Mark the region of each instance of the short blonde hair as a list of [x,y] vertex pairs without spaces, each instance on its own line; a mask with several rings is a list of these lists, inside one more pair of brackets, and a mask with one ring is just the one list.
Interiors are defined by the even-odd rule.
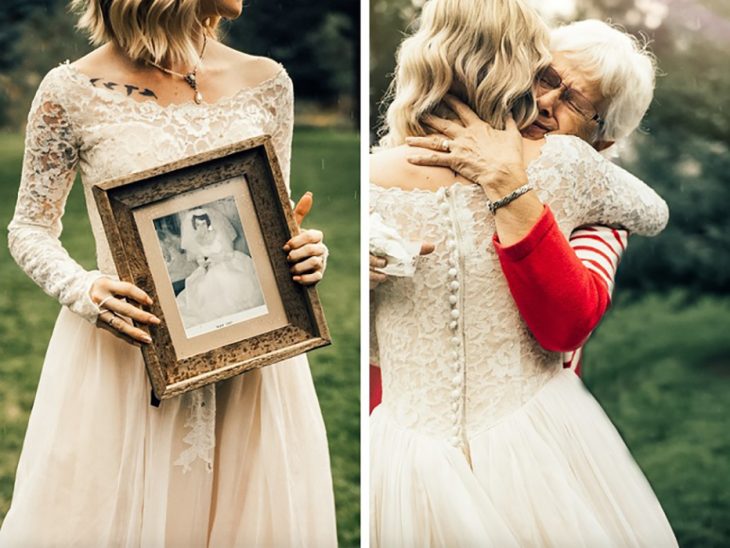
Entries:
[[447,93],[453,93],[465,102],[479,117],[497,128],[503,128],[505,117],[511,112],[519,127],[525,127],[536,117],[537,111],[533,91],[536,74],[550,63],[548,28],[536,12],[519,0],[431,0],[423,7],[418,30],[403,41],[398,49],[395,75],[385,100],[391,99],[380,134],[384,134],[380,141],[381,146],[390,147],[402,144],[406,136],[419,136],[429,133],[422,121],[424,116],[434,111]]
[[109,41],[115,42],[130,59],[137,61],[170,62],[191,66],[199,63],[199,53],[196,39],[205,33],[214,38],[219,18],[213,18],[205,22],[200,20],[200,0],[71,0],[71,7],[81,15],[76,27],[88,33],[92,44],[100,45]]

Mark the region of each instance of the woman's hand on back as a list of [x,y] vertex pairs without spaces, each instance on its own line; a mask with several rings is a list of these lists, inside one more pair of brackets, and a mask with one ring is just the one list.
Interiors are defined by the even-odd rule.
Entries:
[[411,163],[417,165],[448,167],[460,175],[483,187],[490,198],[504,196],[527,181],[523,157],[522,138],[514,120],[510,116],[506,121],[505,130],[496,130],[482,120],[465,104],[452,96],[445,96],[444,101],[458,117],[457,122],[432,115],[428,115],[423,121],[437,133],[423,137],[408,137],[405,142],[414,149],[414,154],[407,159]]

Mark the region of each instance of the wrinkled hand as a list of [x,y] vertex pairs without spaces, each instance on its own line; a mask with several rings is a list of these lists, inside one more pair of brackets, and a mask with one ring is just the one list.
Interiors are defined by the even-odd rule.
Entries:
[[311,210],[313,203],[313,197],[311,192],[306,192],[296,205],[293,212],[297,224],[300,228],[300,232],[286,243],[283,248],[288,254],[287,259],[291,265],[292,280],[304,285],[313,285],[322,279],[325,268],[328,251],[323,242],[323,234],[320,230],[308,229],[301,230],[301,223]]
[[418,165],[438,166],[447,167],[469,180],[482,186],[488,194],[503,195],[506,189],[512,190],[528,181],[523,164],[522,138],[516,124],[511,116],[507,118],[505,130],[496,130],[482,120],[465,104],[452,96],[446,96],[444,100],[457,116],[458,122],[429,115],[423,121],[437,133],[424,137],[408,137],[405,142],[414,149],[414,154],[408,158],[408,162]]
[[145,331],[134,326],[132,320],[145,324],[161,324],[160,319],[128,301],[128,299],[139,304],[152,305],[152,299],[141,289],[130,283],[101,277],[92,284],[89,294],[92,300],[97,306],[101,306],[101,311],[97,319],[97,326],[132,344],[143,343],[150,343],[151,339]]
[[[371,254],[369,256],[369,286],[371,291],[386,280],[388,276],[379,270],[387,266],[387,259]],[[419,254],[421,256],[427,255],[431,253],[435,250],[435,244],[428,242],[424,242],[421,246]]]

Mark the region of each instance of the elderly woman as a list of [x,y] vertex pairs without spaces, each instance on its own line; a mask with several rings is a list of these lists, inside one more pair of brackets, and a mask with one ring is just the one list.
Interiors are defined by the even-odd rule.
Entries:
[[[115,279],[114,263],[90,189],[95,183],[159,165],[260,134],[270,134],[288,186],[293,119],[291,79],[278,63],[232,50],[215,39],[219,17],[236,18],[242,10],[241,0],[76,0],[82,13],[80,24],[100,47],[81,59],[53,68],[42,81],[30,110],[19,198],[9,230],[10,252],[27,274],[63,305],[49,345],[19,463],[12,504],[0,531],[0,546],[330,546],[336,545],[334,503],[325,430],[306,357],[300,356],[151,406],[149,383],[138,345],[150,342],[145,332],[124,319],[130,317],[143,324],[161,321],[142,308],[152,301],[141,289]],[[98,270],[88,272],[70,258],[59,242],[64,204],[79,167],[97,250]],[[309,230],[280,245],[286,246],[295,280],[307,285],[321,279],[325,252],[320,232]]]
[[[547,30],[537,15],[520,1],[433,0],[425,5],[419,30],[401,45],[383,149],[372,156],[371,208],[386,225],[406,241],[429,241],[435,249],[420,258],[412,277],[390,277],[373,291],[371,311],[383,381],[383,401],[371,417],[371,538],[377,546],[469,546],[620,545],[673,546],[677,544],[659,503],[610,421],[573,373],[563,370],[561,355],[541,348],[520,316],[500,266],[499,246],[510,249],[516,260],[532,251],[519,243],[544,214],[543,236],[556,229],[564,236],[586,223],[620,224],[638,233],[655,234],[666,224],[666,204],[644,184],[602,158],[590,145],[575,137],[552,135],[545,139],[523,141],[517,129],[529,127],[538,113],[530,93],[537,74],[544,75],[549,62]],[[459,129],[432,116],[446,101],[456,112],[463,126],[475,125],[477,117],[490,125],[480,127],[493,159],[469,179],[444,168],[414,165],[408,137],[426,137],[435,149],[460,151]],[[446,97],[449,92],[459,96],[476,115]],[[528,211],[526,227],[517,222],[536,201],[540,206]],[[606,116],[598,102],[595,122]],[[489,244],[495,232],[500,246]]]
[[[524,256],[515,254],[510,246],[496,245],[501,265],[520,313],[538,342],[546,349],[564,352],[564,365],[580,373],[582,357],[582,346],[609,306],[617,268],[628,243],[628,232],[622,228],[591,225],[573,231],[568,242],[552,222],[550,210],[533,201],[527,210],[518,211],[513,221],[519,224],[524,235],[516,249],[529,248],[530,252]],[[548,134],[577,135],[600,152],[628,136],[637,128],[652,100],[655,68],[653,56],[632,36],[601,21],[585,20],[553,29],[550,34],[551,67],[535,90],[539,116],[521,132],[524,137],[534,141]],[[469,107],[456,99],[451,99],[470,120],[463,131],[455,128],[459,135],[450,134],[451,151],[444,152],[440,147],[447,135],[435,135],[429,138],[411,137],[406,140],[412,147],[424,147],[437,153],[428,153],[422,148],[414,148],[409,161],[415,164],[448,167],[468,178],[477,176],[480,171],[495,170],[501,160],[491,154],[489,141],[480,142],[483,122],[469,113]],[[586,104],[581,96],[600,104],[607,114],[605,120],[595,120],[591,112],[581,113],[580,103]],[[381,269],[388,263],[384,258],[372,256],[371,285],[376,286],[386,278]],[[371,409],[380,402],[380,375],[377,366],[371,369]],[[436,123],[449,125],[446,120],[436,118]]]

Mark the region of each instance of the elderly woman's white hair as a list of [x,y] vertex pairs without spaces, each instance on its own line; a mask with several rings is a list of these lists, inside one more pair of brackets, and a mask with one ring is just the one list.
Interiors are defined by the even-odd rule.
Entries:
[[584,20],[551,30],[551,52],[559,52],[578,64],[590,80],[598,85],[602,95],[608,99],[608,107],[603,116],[605,122],[600,129],[598,139],[608,141],[617,141],[629,135],[638,127],[652,100],[654,91],[656,66],[655,58],[637,38],[606,23],[596,20]]

